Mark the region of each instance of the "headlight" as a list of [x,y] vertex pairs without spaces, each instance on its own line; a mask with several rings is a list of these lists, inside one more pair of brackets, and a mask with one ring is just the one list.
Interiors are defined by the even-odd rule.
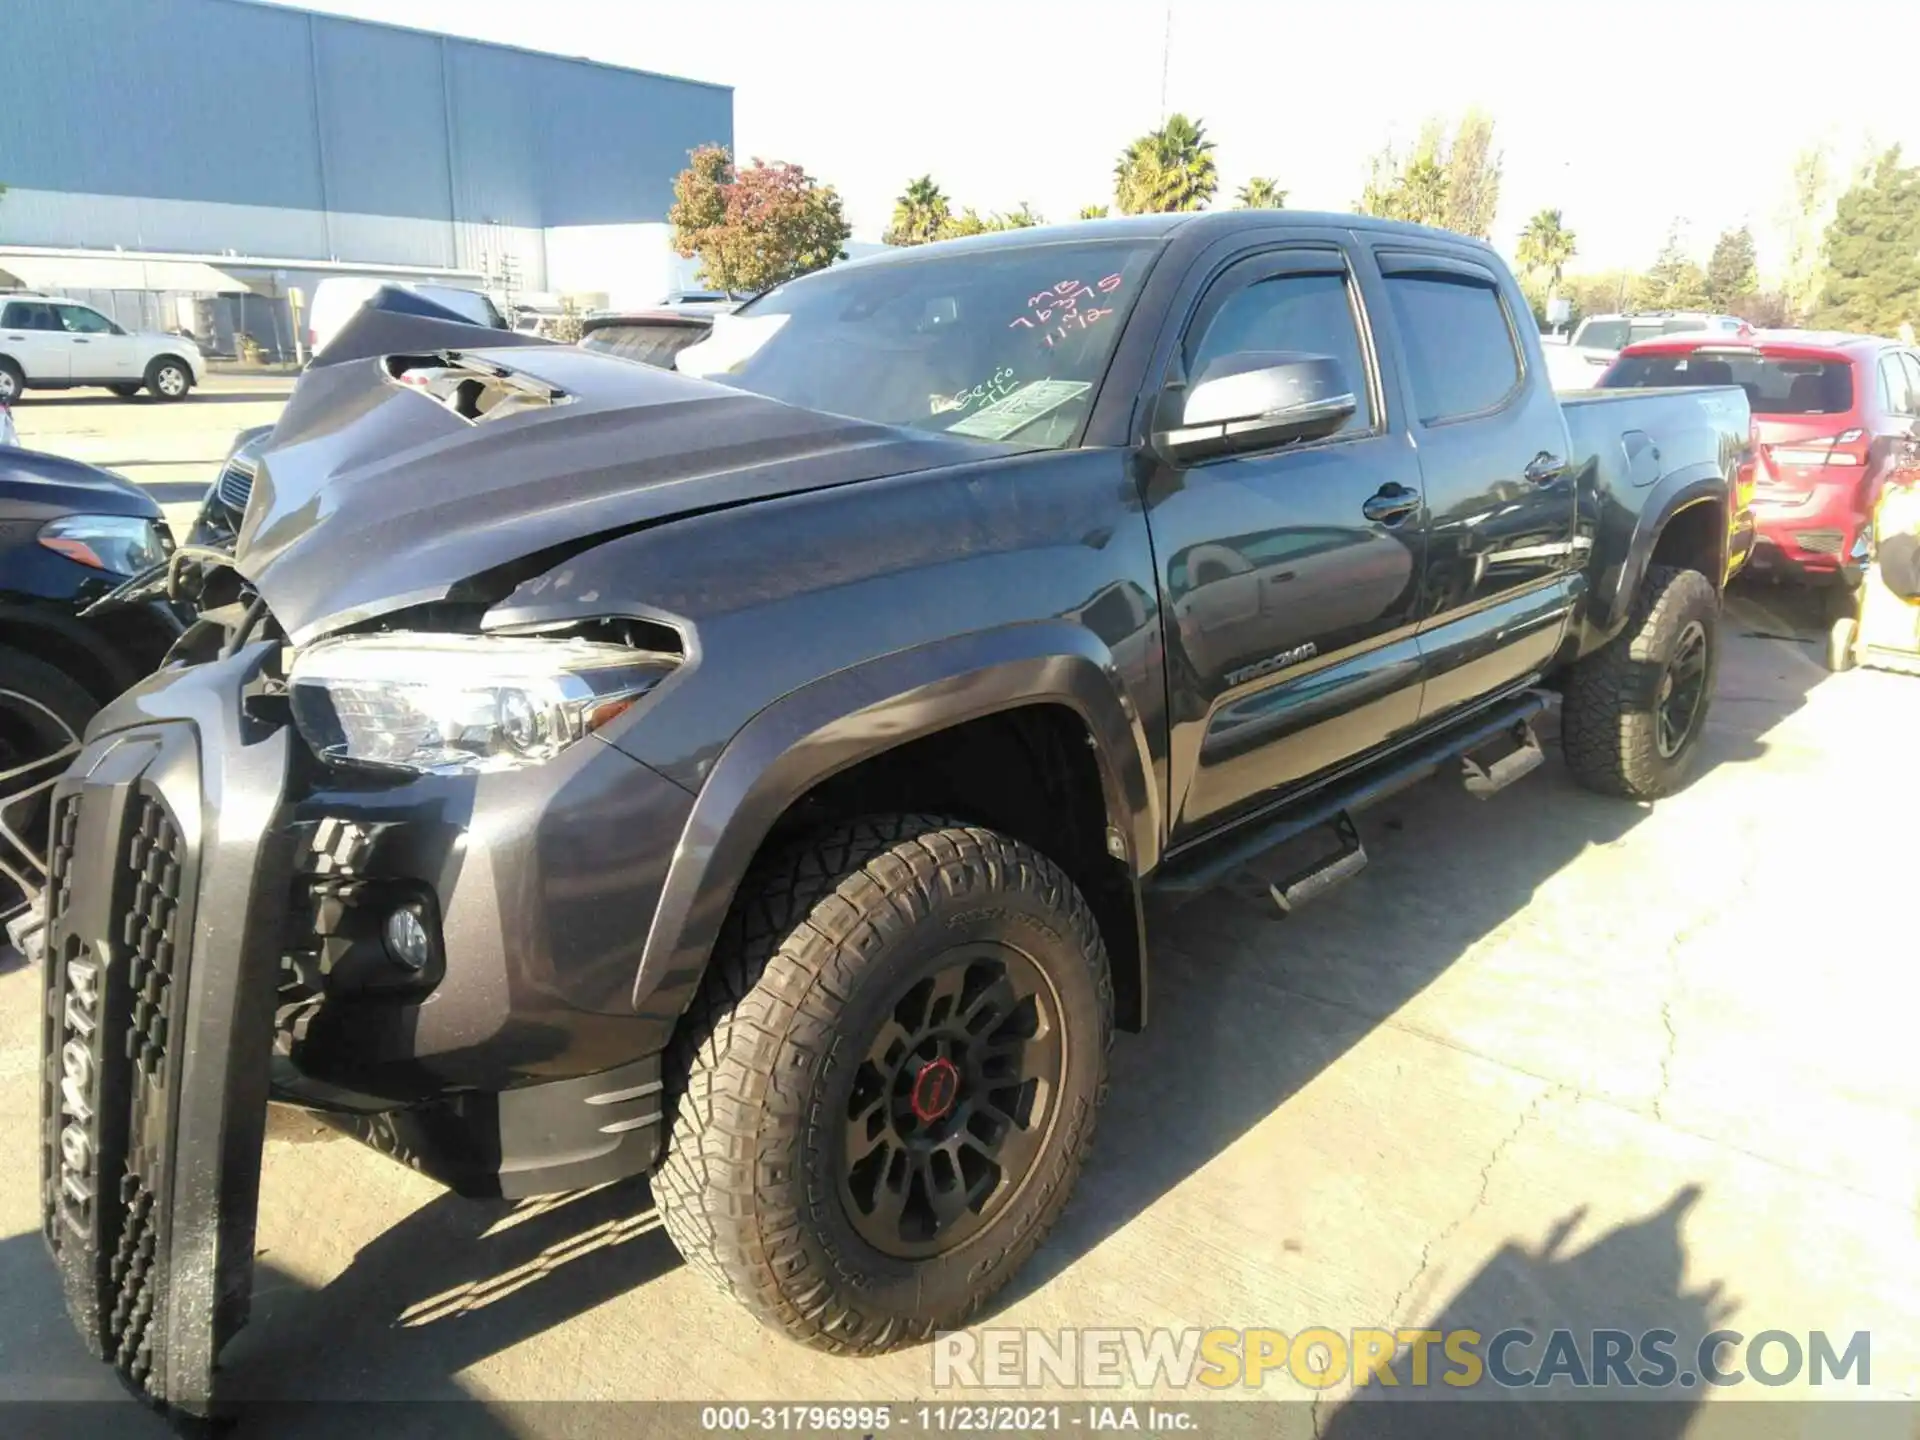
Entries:
[[294,722],[322,759],[433,774],[489,773],[543,762],[619,715],[675,667],[677,657],[580,639],[396,633],[317,642],[297,654],[288,676]]
[[73,515],[50,521],[38,532],[40,544],[86,566],[130,577],[166,560],[175,548],[170,533],[160,521],[131,516],[101,515]]

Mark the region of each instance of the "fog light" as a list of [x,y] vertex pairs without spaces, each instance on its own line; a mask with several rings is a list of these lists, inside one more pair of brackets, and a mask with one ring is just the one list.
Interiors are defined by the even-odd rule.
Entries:
[[384,924],[384,941],[387,952],[395,962],[415,973],[423,970],[431,957],[431,943],[424,923],[414,908],[403,906],[390,913]]

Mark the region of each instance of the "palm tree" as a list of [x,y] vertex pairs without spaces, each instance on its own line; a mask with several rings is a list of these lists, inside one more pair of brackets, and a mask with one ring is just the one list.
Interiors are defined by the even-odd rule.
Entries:
[[1202,124],[1176,112],[1158,129],[1138,138],[1124,151],[1115,167],[1116,205],[1123,214],[1135,214],[1198,210],[1204,208],[1218,187],[1212,142],[1205,138]]
[[1002,231],[1033,227],[1044,223],[1044,218],[1034,210],[1029,202],[1023,201],[1017,210],[1003,213],[995,213],[986,223],[985,228],[990,231]]
[[1236,199],[1237,208],[1248,209],[1279,209],[1285,207],[1288,192],[1279,188],[1275,178],[1255,176],[1239,189]]
[[1559,288],[1566,265],[1577,251],[1576,235],[1564,226],[1562,210],[1543,209],[1534,215],[1520,234],[1515,257],[1526,271],[1547,271],[1549,298]]
[[1088,205],[1081,209],[1078,216],[1079,220],[1088,220],[1104,218],[1108,218],[1109,212],[1109,207],[1102,205]]
[[951,216],[949,201],[928,174],[911,181],[896,201],[891,224],[882,236],[883,242],[890,245],[905,246],[928,243],[940,237]]

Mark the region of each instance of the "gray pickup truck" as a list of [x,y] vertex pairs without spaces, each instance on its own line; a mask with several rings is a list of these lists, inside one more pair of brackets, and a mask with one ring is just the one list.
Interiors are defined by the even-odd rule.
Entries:
[[1743,557],[1751,420],[1739,389],[1553,396],[1524,299],[1492,250],[1450,234],[1345,216],[1236,211],[1039,228],[893,253],[791,281],[726,316],[667,368],[426,319],[365,312],[310,369],[262,446],[232,553],[188,547],[174,569],[204,608],[165,668],[101,713],[55,796],[45,930],[44,1228],[79,1330],[145,1397],[183,1417],[216,1409],[219,1350],[247,1316],[263,1132],[269,1101],[301,1105],[464,1194],[522,1196],[645,1174],[680,1251],[770,1326],[835,1353],[876,1353],[967,1322],[1028,1258],[1064,1206],[1092,1139],[1113,1032],[1147,1022],[1149,897],[1183,898],[1251,875],[1282,914],[1363,868],[1362,806],[1442,769],[1491,796],[1541,761],[1533,720],[1559,702],[1565,758],[1584,785],[1641,802],[1675,790],[1696,751],[1713,687],[1723,582]]

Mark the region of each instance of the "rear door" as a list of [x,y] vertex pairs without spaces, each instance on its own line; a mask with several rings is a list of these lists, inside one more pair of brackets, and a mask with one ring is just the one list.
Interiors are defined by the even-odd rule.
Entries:
[[54,306],[70,348],[70,378],[76,381],[130,382],[142,379],[142,342],[122,332],[105,316],[87,306],[65,303]]
[[1473,252],[1419,248],[1397,239],[1380,241],[1375,255],[1401,353],[1405,392],[1429,510],[1418,632],[1424,667],[1423,721],[1527,680],[1543,670],[1560,644],[1576,587],[1576,493],[1564,417],[1544,376],[1532,374],[1539,352],[1523,341],[1524,300]]
[[1196,837],[1412,727],[1418,717],[1419,655],[1412,637],[1423,524],[1418,461],[1389,409],[1392,381],[1383,384],[1345,238],[1332,231],[1324,240],[1289,240],[1244,255],[1216,273],[1183,326],[1166,381],[1177,383],[1220,357],[1248,351],[1295,351],[1330,356],[1340,363],[1357,401],[1357,412],[1336,435],[1176,465],[1156,459],[1146,489],[1167,624],[1174,840]]
[[0,312],[0,348],[20,366],[29,383],[65,383],[71,375],[71,346],[60,324],[52,304],[42,301],[9,301]]

